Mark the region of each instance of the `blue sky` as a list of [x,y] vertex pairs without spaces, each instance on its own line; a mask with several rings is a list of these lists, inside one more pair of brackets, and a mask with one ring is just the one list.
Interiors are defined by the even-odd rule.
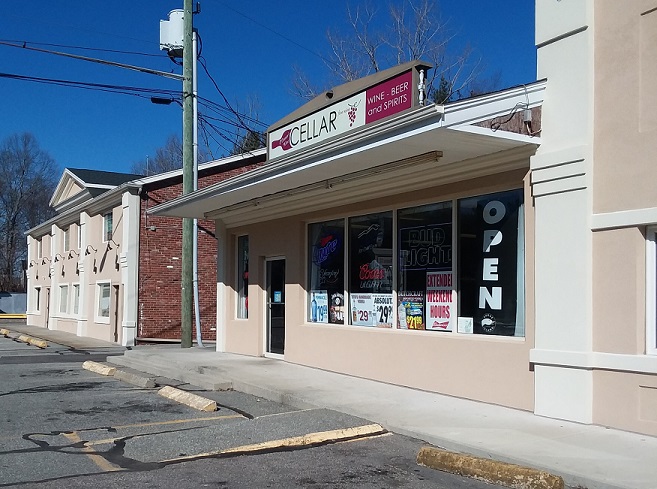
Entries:
[[[230,103],[244,111],[248,100],[256,100],[259,119],[270,125],[304,103],[290,91],[296,65],[318,82],[326,73],[321,56],[328,56],[327,29],[344,30],[346,23],[346,4],[357,5],[359,0],[330,0],[326,2],[243,0],[203,0],[201,13],[195,17],[208,70]],[[0,142],[13,134],[31,132],[60,167],[88,168],[127,172],[134,162],[153,156],[171,134],[181,134],[182,114],[179,105],[161,106],[152,104],[148,98],[52,85],[0,77],[4,102],[0,122]],[[125,0],[73,2],[69,0],[27,0],[23,2],[2,2],[0,9],[0,41],[20,41],[31,47],[67,52],[165,71],[179,70],[159,49],[159,21],[166,18],[170,10],[182,7],[182,0],[134,1]],[[438,4],[451,33],[450,49],[455,53],[470,45],[486,67],[485,76],[500,72],[500,88],[531,82],[537,77],[534,41],[534,2],[530,0],[441,0]],[[182,83],[161,77],[0,45],[0,73],[6,74],[178,91]],[[199,66],[199,95],[222,105],[224,100]],[[117,51],[83,51],[62,46],[75,46]],[[227,151],[213,142],[212,149],[216,157]],[[375,3],[383,10],[387,4],[380,0]],[[132,55],[124,52],[144,53],[148,55]]]

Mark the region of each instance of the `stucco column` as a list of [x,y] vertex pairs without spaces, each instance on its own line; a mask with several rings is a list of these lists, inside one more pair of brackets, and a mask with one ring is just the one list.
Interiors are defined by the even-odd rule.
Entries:
[[591,369],[574,367],[573,359],[589,356],[592,350],[592,245],[591,225],[592,205],[593,44],[594,40],[593,1],[578,2],[536,1],[536,31],[538,78],[548,78],[542,114],[541,146],[530,162],[532,187],[535,210],[535,347],[529,354],[535,373],[535,414],[587,423],[592,423],[593,378]]
[[61,230],[55,225],[51,225],[50,256],[50,261],[48,262],[50,279],[50,288],[49,315],[47,328],[57,330],[58,328],[58,320],[55,316],[59,314],[58,302],[59,300],[59,274],[57,274],[54,260],[57,253],[60,253],[59,241],[61,240],[60,234]]
[[77,336],[87,336],[87,326],[89,319],[88,303],[93,303],[93,299],[89,300],[89,295],[94,293],[93,287],[90,287],[88,283],[88,275],[86,268],[87,257],[86,253],[88,242],[88,223],[89,215],[85,212],[81,212],[79,217],[80,235],[80,252],[77,265],[78,266],[80,294],[79,299],[79,305],[77,327]]
[[119,257],[121,269],[121,282],[123,289],[122,346],[134,346],[137,335],[138,309],[138,284],[140,217],[140,200],[139,195],[126,192],[122,194],[123,235],[122,250]]
[[215,232],[217,240],[217,274],[216,307],[216,351],[221,352],[226,352],[226,324],[227,320],[226,303],[226,286],[228,258],[227,255],[227,235],[226,228],[223,222],[219,220],[215,220]]

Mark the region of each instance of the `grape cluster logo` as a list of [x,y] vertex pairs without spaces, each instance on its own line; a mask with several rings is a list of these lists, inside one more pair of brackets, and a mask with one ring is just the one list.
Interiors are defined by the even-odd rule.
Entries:
[[352,124],[355,122],[358,105],[361,102],[359,101],[353,104],[347,104],[349,105],[348,116],[350,120],[350,127],[354,125]]

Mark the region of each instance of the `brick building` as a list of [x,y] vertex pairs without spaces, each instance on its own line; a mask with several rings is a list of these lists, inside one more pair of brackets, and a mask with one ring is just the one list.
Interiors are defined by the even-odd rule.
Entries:
[[[182,226],[179,219],[147,215],[148,208],[182,195],[182,171],[178,170],[148,177],[104,171],[65,169],[51,201],[58,215],[27,232],[29,265],[27,270],[28,290],[27,320],[29,324],[130,345],[142,339],[180,339],[181,259]],[[198,237],[199,301],[203,339],[213,340],[215,336],[216,316],[216,278],[217,242],[212,221],[200,221]],[[199,165],[199,190],[260,166],[265,160],[265,150],[259,150],[246,155],[235,156]]]

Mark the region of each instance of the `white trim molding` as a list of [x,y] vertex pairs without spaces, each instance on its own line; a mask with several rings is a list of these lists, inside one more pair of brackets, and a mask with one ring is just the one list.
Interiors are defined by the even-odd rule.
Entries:
[[618,228],[640,226],[657,224],[657,207],[645,208],[613,212],[592,214],[592,230],[594,231]]
[[589,370],[611,370],[615,371],[648,374],[657,374],[657,356],[622,354],[617,354],[601,352],[589,352],[567,351],[540,349],[531,349],[529,357],[531,363],[538,365]]

